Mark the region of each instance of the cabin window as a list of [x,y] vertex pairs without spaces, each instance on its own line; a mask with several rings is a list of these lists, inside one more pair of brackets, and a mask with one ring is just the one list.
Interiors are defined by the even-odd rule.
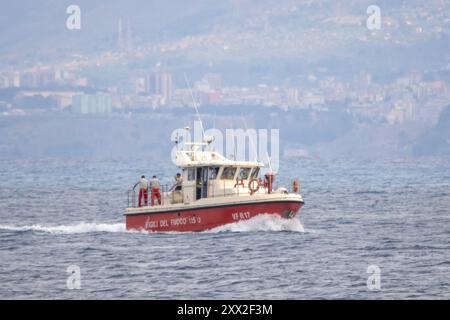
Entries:
[[213,180],[217,179],[217,178],[219,171],[220,167],[210,167],[209,170],[209,179]]
[[239,173],[239,178],[242,179],[247,180],[250,174],[251,168],[240,168]]
[[222,174],[222,179],[225,179],[230,180],[234,179],[235,174],[236,172],[236,168],[232,167],[225,167]]
[[255,168],[254,168],[251,174],[251,178],[254,179],[258,178],[259,173],[260,169],[261,168],[257,167]]
[[188,168],[187,171],[187,177],[188,179],[186,180],[190,181],[194,181],[195,179],[195,168]]

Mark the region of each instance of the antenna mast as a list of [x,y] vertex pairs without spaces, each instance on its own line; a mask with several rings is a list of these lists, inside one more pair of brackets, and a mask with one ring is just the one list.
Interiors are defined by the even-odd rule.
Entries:
[[205,136],[205,134],[203,124],[199,113],[197,104],[195,99],[194,98],[192,90],[186,74],[185,72],[184,74],[184,78],[190,94],[196,113],[197,116],[201,126],[202,134],[202,143]]
[[[256,158],[255,157],[255,161],[258,161],[258,151],[256,147],[250,134],[249,135],[249,140],[251,145],[254,150]],[[245,129],[247,132],[248,133],[247,123],[246,120],[242,114],[241,113],[241,118],[243,122]]]
[[274,172],[272,170],[271,162],[271,159],[267,151],[266,150],[266,155],[268,159],[268,163],[270,172]]

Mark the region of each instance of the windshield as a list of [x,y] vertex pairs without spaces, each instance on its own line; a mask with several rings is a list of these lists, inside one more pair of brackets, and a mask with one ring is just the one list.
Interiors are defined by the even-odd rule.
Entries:
[[213,180],[217,179],[217,178],[219,171],[220,167],[210,167],[209,170],[209,179]]
[[257,167],[253,169],[251,176],[252,179],[256,179],[258,177],[260,168],[258,167]]
[[239,177],[240,179],[244,179],[244,180],[248,179],[251,169],[252,168],[241,168],[239,172]]
[[225,167],[223,171],[222,178],[223,179],[227,179],[229,180],[234,179],[235,174],[236,170],[236,168],[230,167]]

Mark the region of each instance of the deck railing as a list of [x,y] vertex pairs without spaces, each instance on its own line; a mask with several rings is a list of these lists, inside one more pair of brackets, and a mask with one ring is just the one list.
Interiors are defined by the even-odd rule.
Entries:
[[[175,185],[161,185],[160,192],[159,192],[161,201],[160,204],[154,194],[154,205],[163,206],[178,203],[184,203],[184,193],[186,192],[194,197],[189,201],[194,201],[198,198],[203,198],[203,194],[197,195],[197,192],[202,192],[203,189],[197,189],[197,185],[189,186],[183,186],[181,190],[176,190]],[[223,185],[219,188],[217,188],[217,181],[208,181],[207,188],[207,197],[209,198],[224,197],[233,195],[250,194],[251,192],[248,188],[247,184],[244,185],[237,183],[232,187],[226,188],[227,183],[229,187],[229,181],[223,180]],[[142,206],[150,206],[152,202],[152,194],[151,189],[148,190],[147,197],[147,202],[146,204],[143,196],[140,206],[139,203],[139,188],[135,189],[137,190],[131,189],[127,191],[127,207],[132,207],[134,208]],[[262,183],[258,189],[266,193],[269,191],[267,189]],[[296,192],[292,185],[288,192],[295,193],[299,193],[299,187]]]
[[[194,198],[190,201],[194,201],[198,198],[203,198],[203,195],[196,195],[204,190],[200,188],[198,190],[196,186],[183,186],[181,190],[176,190],[173,185],[161,185],[159,195],[160,193],[161,204],[158,203],[157,194],[153,194],[154,201],[154,205],[160,205],[162,206],[177,203],[184,203],[184,192],[194,196]],[[222,188],[216,188],[217,184],[210,181],[207,187],[208,191],[206,196],[209,198],[223,197],[227,196],[243,194],[249,194],[250,191],[247,186],[237,185],[235,187],[227,188],[224,180]],[[127,190],[127,207],[139,207],[139,188],[134,189]],[[150,187],[147,192],[147,205],[145,202],[144,197],[142,197],[141,206],[151,205],[152,201],[152,192]],[[260,188],[264,188],[261,184]]]

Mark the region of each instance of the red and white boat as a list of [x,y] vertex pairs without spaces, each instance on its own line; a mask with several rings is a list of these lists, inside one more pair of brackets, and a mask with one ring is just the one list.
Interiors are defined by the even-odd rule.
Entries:
[[182,183],[171,190],[163,186],[161,192],[162,201],[160,205],[138,207],[136,194],[133,190],[129,190],[128,199],[129,205],[125,212],[126,230],[143,230],[151,232],[184,231],[201,231],[227,224],[250,219],[255,216],[264,214],[277,216],[283,219],[293,219],[305,202],[299,193],[298,182],[294,181],[290,193],[286,188],[280,187],[275,189],[273,185],[274,176],[270,172],[264,175],[264,179],[259,178],[261,168],[265,166],[262,162],[236,161],[226,158],[217,152],[203,150],[208,143],[191,143],[185,142],[183,148],[176,152],[176,165],[181,169]]

